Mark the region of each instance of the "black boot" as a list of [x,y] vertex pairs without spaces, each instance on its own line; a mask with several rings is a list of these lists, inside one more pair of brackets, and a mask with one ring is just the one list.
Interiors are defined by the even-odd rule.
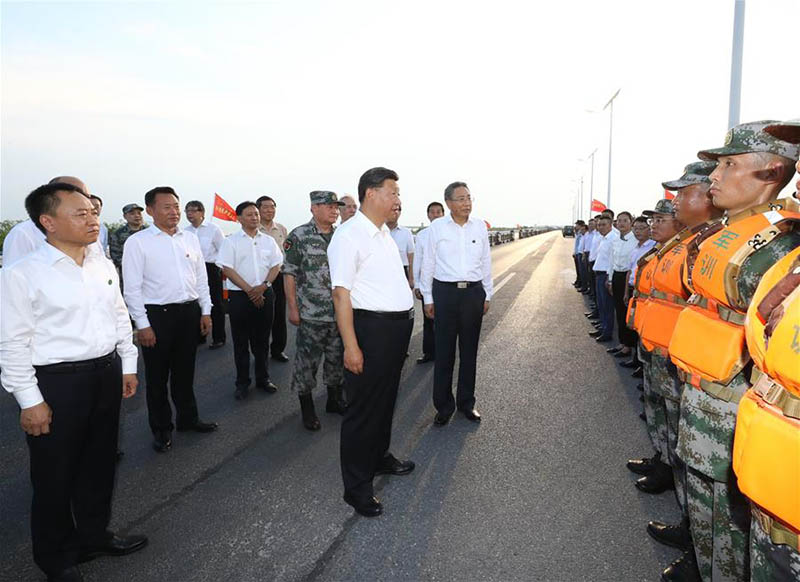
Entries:
[[688,550],[692,549],[692,540],[688,518],[684,517],[679,525],[670,525],[657,521],[650,521],[647,526],[647,531],[649,535],[659,542],[663,544],[683,550]]
[[341,415],[344,415],[347,409],[347,403],[343,395],[343,385],[327,387],[328,395],[326,406],[326,412],[331,413],[337,413]]
[[299,395],[300,406],[301,406],[302,421],[305,428],[311,431],[315,431],[320,430],[321,424],[316,414],[312,394],[303,394]]
[[640,491],[651,494],[659,494],[675,488],[672,467],[665,463],[661,462],[654,467],[653,471],[644,476],[639,478],[634,484]]
[[694,549],[690,548],[679,558],[663,571],[661,578],[663,582],[702,582],[695,556]]

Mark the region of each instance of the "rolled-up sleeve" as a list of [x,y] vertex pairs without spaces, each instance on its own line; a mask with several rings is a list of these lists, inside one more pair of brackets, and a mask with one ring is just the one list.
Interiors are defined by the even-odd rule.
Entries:
[[35,326],[32,300],[27,283],[23,274],[7,267],[0,274],[0,338],[0,379],[5,389],[13,395],[21,408],[30,408],[44,401],[39,388],[32,362],[32,342]]

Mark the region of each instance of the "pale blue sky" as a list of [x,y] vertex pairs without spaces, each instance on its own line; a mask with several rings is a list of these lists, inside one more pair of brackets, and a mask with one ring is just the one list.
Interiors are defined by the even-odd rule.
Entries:
[[[571,222],[577,180],[583,174],[588,198],[589,166],[578,162],[596,147],[595,198],[606,199],[608,115],[584,112],[599,107],[621,86],[615,110],[612,207],[637,211],[652,205],[661,194],[660,181],[676,177],[699,149],[720,144],[726,129],[733,0],[650,2],[621,0],[560,2],[374,1],[312,2],[296,1],[261,3],[74,3],[2,2],[2,137],[0,217],[22,218],[24,194],[56,174],[76,174],[106,201],[104,220],[116,221],[125,202],[142,201],[144,191],[156,185],[172,184],[185,200],[197,198],[210,205],[215,190],[232,204],[267,193],[278,199],[278,220],[291,227],[308,219],[308,191],[321,188],[353,193],[360,173],[373,165],[385,165],[399,171],[405,224],[419,224],[428,201],[441,199],[444,186],[452,180],[467,180],[477,200],[475,213],[497,225]],[[747,10],[742,120],[798,117],[797,27],[800,22],[800,3],[795,0],[750,0]]]

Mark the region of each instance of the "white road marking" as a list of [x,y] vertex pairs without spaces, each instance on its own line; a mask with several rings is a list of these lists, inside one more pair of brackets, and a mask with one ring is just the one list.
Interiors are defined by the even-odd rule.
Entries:
[[500,281],[496,284],[494,286],[493,290],[493,294],[495,294],[509,281],[515,276],[516,272],[511,272]]

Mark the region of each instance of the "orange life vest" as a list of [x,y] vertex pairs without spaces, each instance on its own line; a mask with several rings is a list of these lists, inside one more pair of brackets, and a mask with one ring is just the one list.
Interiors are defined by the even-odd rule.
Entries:
[[635,289],[633,295],[629,301],[626,319],[628,327],[640,332],[647,307],[647,300],[650,296],[652,290],[653,280],[653,276],[658,263],[657,251],[661,248],[657,245],[646,254],[639,260],[635,280]]
[[745,345],[744,312],[747,307],[739,295],[737,279],[741,266],[751,254],[791,227],[791,222],[800,220],[800,214],[785,210],[788,201],[779,200],[744,212],[730,219],[726,226],[701,243],[693,269],[692,282],[695,293],[688,299],[688,304],[679,315],[669,346],[669,355],[687,382],[715,396],[728,400],[738,399],[742,394],[729,394],[725,387],[742,370],[750,359]]

